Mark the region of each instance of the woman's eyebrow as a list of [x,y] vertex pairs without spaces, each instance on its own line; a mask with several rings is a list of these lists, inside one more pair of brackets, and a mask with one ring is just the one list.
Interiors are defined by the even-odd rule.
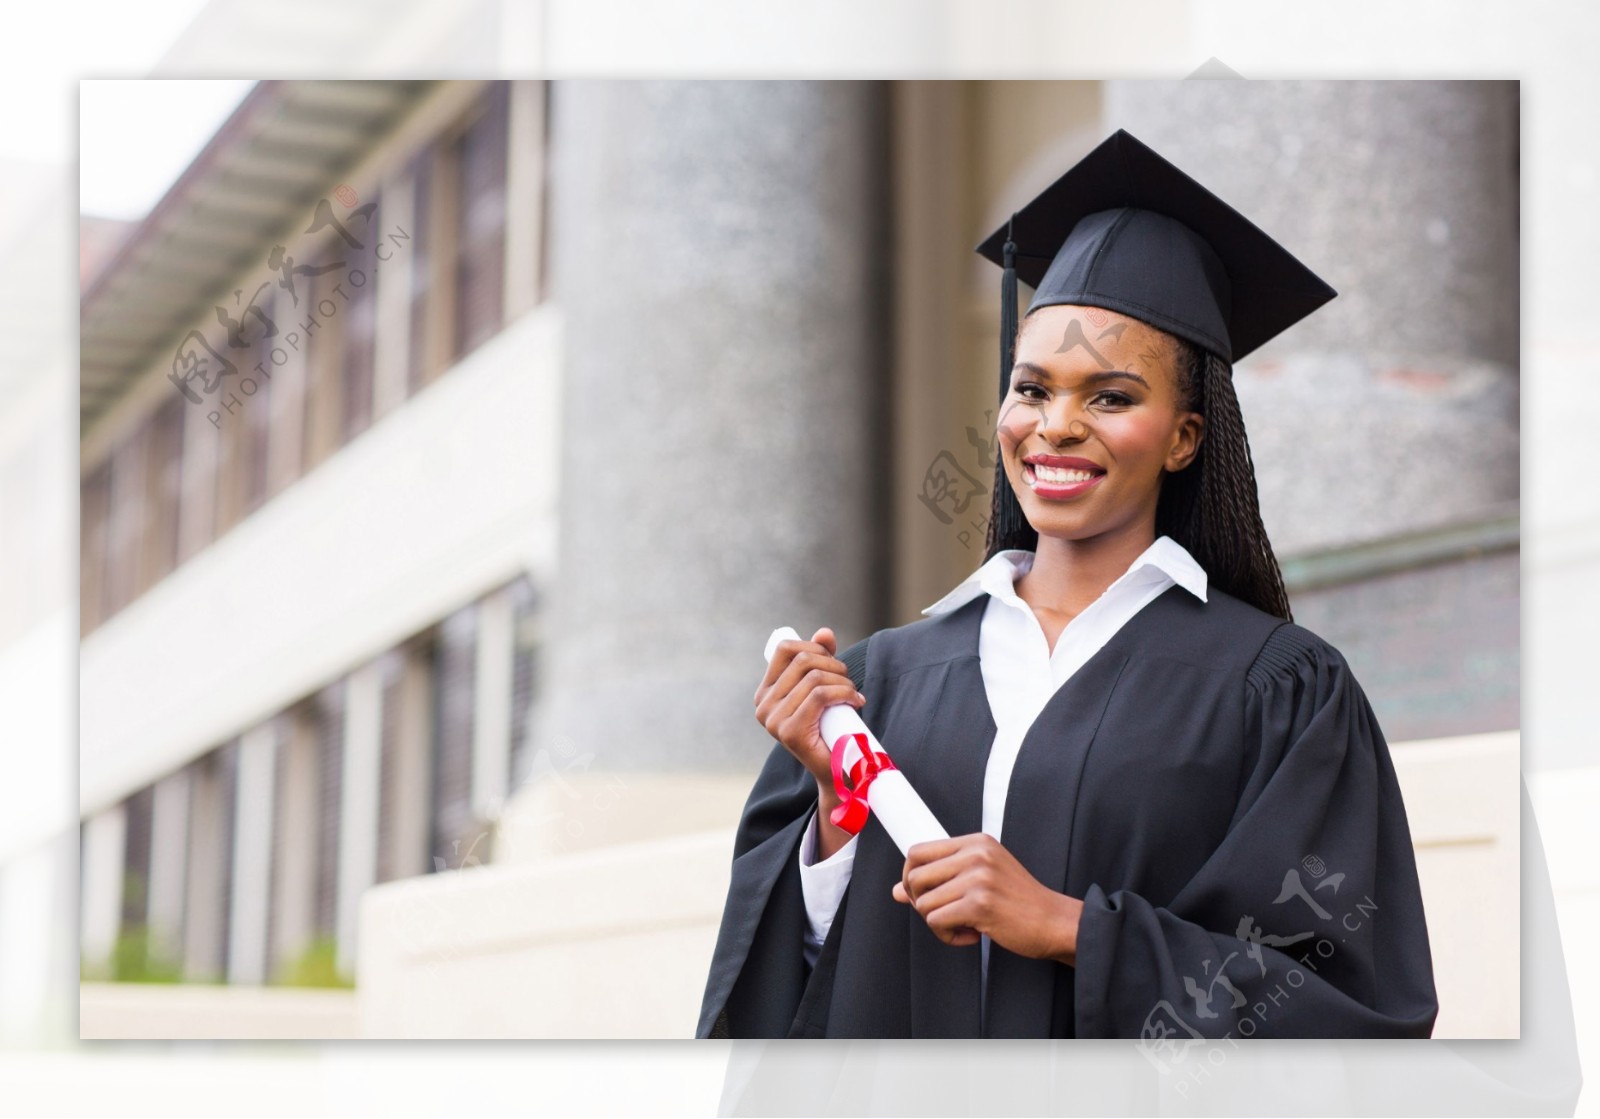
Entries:
[[[1140,375],[1131,371],[1112,370],[1114,371],[1099,371],[1086,374],[1080,380],[1085,384],[1093,384],[1116,379],[1122,379],[1135,381],[1146,389],[1150,388],[1148,381]],[[1049,370],[1032,362],[1024,361],[1015,365],[1014,372],[1028,372],[1049,381],[1056,380]]]

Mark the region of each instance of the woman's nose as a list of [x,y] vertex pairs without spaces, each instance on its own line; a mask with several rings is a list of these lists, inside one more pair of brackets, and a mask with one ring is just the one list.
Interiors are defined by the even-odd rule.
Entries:
[[1080,441],[1089,433],[1089,426],[1082,412],[1069,397],[1059,397],[1045,407],[1040,432],[1051,444],[1060,445],[1067,442]]

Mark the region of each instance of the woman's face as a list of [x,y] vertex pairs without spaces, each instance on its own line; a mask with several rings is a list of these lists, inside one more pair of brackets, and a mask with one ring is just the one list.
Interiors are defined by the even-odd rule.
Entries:
[[1137,320],[1105,309],[1053,304],[1028,314],[1017,346],[1010,389],[1000,411],[997,434],[1005,469],[1024,513],[1039,535],[1082,540],[1154,524],[1163,471],[1179,471],[1193,461],[1202,437],[1203,416],[1180,409],[1175,348],[1168,337]]

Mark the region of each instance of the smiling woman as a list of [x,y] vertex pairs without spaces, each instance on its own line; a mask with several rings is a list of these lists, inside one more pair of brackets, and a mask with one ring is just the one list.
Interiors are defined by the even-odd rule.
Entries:
[[[1034,537],[1032,550],[1043,554],[1017,583],[1018,594],[1033,606],[1053,650],[1057,636],[1129,563],[1116,549],[1131,538],[1140,551],[1151,542],[1164,475],[1183,472],[1198,455],[1204,427],[1192,373],[1195,350],[1182,341],[1127,316],[1072,304],[1041,307],[1022,321],[1009,393],[1004,399],[997,427],[1002,466]],[[1054,591],[1046,583],[1046,573],[1071,566],[1082,572],[1108,565],[1103,579],[1075,574]]]
[[[1171,1049],[1219,1037],[1429,1037],[1438,1008],[1410,834],[1387,744],[1366,697],[1337,648],[1292,620],[1278,564],[1261,522],[1251,458],[1231,380],[1232,363],[1326,303],[1333,291],[1257,227],[1132,136],[1118,131],[978,247],[1003,268],[999,442],[987,562],[912,624],[879,631],[838,655],[832,630],[779,646],[755,695],[756,716],[776,741],[738,826],[730,889],[698,1027],[699,1037],[1128,1037]],[[848,835],[831,821],[839,799],[817,723],[828,704],[851,702],[952,837],[899,851],[879,826]],[[1027,316],[1014,331],[1017,279],[1036,287]]]

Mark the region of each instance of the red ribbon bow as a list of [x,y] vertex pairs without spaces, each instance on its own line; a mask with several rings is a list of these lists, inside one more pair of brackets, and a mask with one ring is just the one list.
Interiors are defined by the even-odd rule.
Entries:
[[[887,754],[871,750],[867,735],[858,732],[838,737],[831,747],[831,766],[835,790],[841,802],[830,812],[830,819],[833,824],[853,836],[859,833],[869,815],[868,794],[872,781],[878,773],[897,768]],[[846,750],[851,742],[856,742],[861,755],[849,771],[850,786],[844,783],[843,758]]]

